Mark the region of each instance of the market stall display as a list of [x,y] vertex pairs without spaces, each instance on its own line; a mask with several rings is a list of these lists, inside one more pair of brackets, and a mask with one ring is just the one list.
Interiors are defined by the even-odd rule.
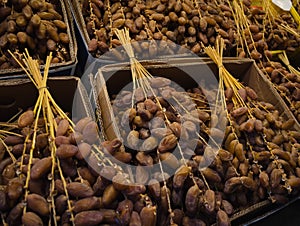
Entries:
[[[265,222],[280,210],[290,208],[299,202],[300,180],[300,53],[300,2],[294,0],[282,6],[281,1],[221,0],[210,1],[196,0],[68,0],[0,0],[0,200],[1,220],[4,225],[154,225],[238,225]],[[69,69],[73,72],[80,53],[80,71],[88,70],[82,74],[84,84],[76,77],[51,77],[56,71],[60,74]],[[72,23],[76,24],[83,43],[75,35]],[[25,75],[28,79],[8,79]],[[81,49],[77,54],[77,44]]]
[[[289,160],[281,159],[282,155],[294,153],[298,157],[299,145],[299,127],[276,92],[267,80],[255,66],[245,69],[246,63],[236,61],[228,62],[224,61],[224,67],[236,75],[243,84],[230,77],[231,84],[236,84],[236,91],[232,86],[223,89],[228,112],[228,116],[221,113],[218,122],[226,125],[227,116],[230,122],[225,131],[224,143],[212,150],[206,139],[216,139],[216,136],[222,136],[222,132],[215,128],[211,128],[213,121],[216,117],[208,106],[210,106],[204,96],[208,93],[213,96],[217,91],[222,92],[220,87],[210,87],[211,91],[195,88],[184,72],[183,67],[198,73],[199,77],[206,75],[206,63],[217,75],[218,69],[210,62],[205,62],[203,66],[194,59],[175,59],[163,63],[158,60],[156,64],[152,62],[145,66],[154,78],[145,78],[154,91],[142,92],[143,86],[132,91],[126,83],[130,83],[131,73],[131,64],[117,64],[101,68],[95,77],[95,81],[99,94],[99,104],[101,109],[112,109],[109,115],[103,110],[103,125],[109,139],[117,136],[124,141],[125,150],[132,155],[131,161],[139,166],[147,166],[151,170],[141,172],[136,168],[136,175],[140,175],[145,184],[153,178],[157,181],[162,179],[161,174],[169,176],[170,167],[175,167],[176,173],[167,182],[167,188],[161,181],[161,189],[168,190],[166,196],[170,203],[164,203],[160,198],[157,204],[158,221],[164,225],[172,223],[172,212],[179,213],[183,218],[174,218],[177,225],[192,225],[196,222],[210,224],[216,222],[225,224],[231,216],[235,219],[243,216],[243,211],[247,213],[256,210],[273,202],[286,202],[293,196],[290,190],[292,183],[296,197],[297,189],[291,180],[300,181],[291,175],[292,163],[285,164]],[[207,152],[218,154],[210,166],[202,170],[198,168],[207,159]],[[186,95],[169,87],[172,81],[189,88]],[[200,130],[196,148],[193,152],[192,145],[192,127]],[[191,97],[196,103],[197,111],[188,108],[182,111],[182,105],[191,107],[186,96]],[[165,172],[155,171],[155,164],[161,164]],[[229,205],[228,209],[223,209],[222,200]],[[199,200],[188,198],[190,193]],[[284,134],[291,137],[285,141]],[[189,145],[186,146],[185,138],[189,140]],[[161,112],[161,105],[167,110]],[[265,90],[271,91],[267,97]],[[126,86],[129,90],[121,90]],[[185,161],[189,167],[183,166]],[[254,204],[260,204],[255,209]],[[162,208],[167,210],[162,214]],[[146,97],[142,93],[149,93]],[[242,85],[247,83],[250,87]],[[290,176],[294,179],[284,178]],[[174,101],[178,98],[180,102]]]

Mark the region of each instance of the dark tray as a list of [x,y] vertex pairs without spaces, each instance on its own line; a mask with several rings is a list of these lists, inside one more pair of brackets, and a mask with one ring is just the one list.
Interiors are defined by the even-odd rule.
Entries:
[[258,217],[255,218],[250,221],[246,222],[242,224],[235,224],[235,222],[234,221],[232,225],[240,225],[259,226],[267,226],[265,225],[278,226],[286,225],[291,226],[296,226],[300,225],[300,216],[299,212],[300,206],[300,197],[298,197],[283,205],[272,210],[266,212]]

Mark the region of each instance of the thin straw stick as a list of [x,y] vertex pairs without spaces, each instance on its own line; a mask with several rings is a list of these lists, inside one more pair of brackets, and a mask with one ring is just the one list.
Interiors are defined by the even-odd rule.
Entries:
[[[59,160],[56,156],[55,133],[57,125],[55,120],[55,116],[58,116],[69,121],[71,125],[69,129],[73,129],[74,124],[72,122],[58,105],[56,104],[47,87],[47,83],[49,71],[50,66],[52,58],[52,52],[48,57],[47,55],[43,76],[40,70],[40,66],[37,60],[35,60],[31,57],[26,49],[23,55],[24,57],[23,62],[27,69],[23,65],[11,52],[13,57],[16,61],[23,69],[32,82],[36,87],[38,89],[39,95],[33,110],[35,116],[33,132],[32,137],[32,144],[29,153],[29,157],[28,170],[25,182],[25,192],[24,199],[26,202],[29,191],[30,173],[32,168],[33,152],[35,147],[38,129],[38,122],[41,115],[43,115],[45,122],[46,131],[49,137],[49,148],[51,152],[52,163],[51,176],[51,181],[49,197],[51,204],[53,221],[54,225],[57,225],[54,197],[55,193],[55,181],[54,173],[57,166],[60,178],[63,184],[64,191],[67,199],[68,210],[70,214],[70,221],[74,226],[74,215],[72,211],[72,207],[71,203],[69,199],[68,192],[66,188],[66,181],[62,172]],[[24,159],[22,155],[21,164],[19,165],[24,166]],[[25,144],[29,139],[30,133],[25,140]],[[27,209],[25,205],[23,212],[26,213]],[[48,222],[52,222],[50,218]]]
[[222,38],[218,37],[216,40],[216,47],[214,48],[210,47],[212,46],[204,47],[203,47],[205,52],[214,62],[217,66],[219,71],[219,87],[216,101],[218,102],[221,101],[222,107],[225,107],[226,105],[224,90],[224,88],[223,84],[224,84],[226,88],[230,88],[232,89],[234,93],[233,98],[233,102],[236,107],[243,106],[245,106],[245,104],[238,92],[239,89],[244,88],[244,87],[237,79],[233,77],[223,65],[222,59],[223,55],[224,41]]
[[[120,41],[128,56],[129,56],[132,75],[133,86],[133,90],[134,92],[137,88],[141,87],[144,93],[145,97],[147,96],[147,92],[151,89],[150,84],[150,79],[153,77],[135,57],[133,49],[131,43],[131,41],[128,28],[127,28],[120,30],[116,29],[115,32],[116,35]],[[134,96],[133,94],[132,103],[132,107],[134,104]]]
[[[141,87],[143,92],[144,92],[145,98],[147,98],[147,92],[150,91],[155,95],[153,90],[150,85],[150,80],[152,76],[135,57],[133,49],[131,45],[131,41],[128,28],[127,28],[120,30],[116,30],[115,33],[117,36],[130,59],[130,63],[132,75],[133,85],[133,94],[135,94],[134,93],[136,89],[137,88]],[[162,164],[159,151],[157,149],[158,162],[160,169],[163,181],[163,189],[167,189],[167,184]],[[173,221],[173,211],[171,207],[171,199],[168,193],[167,191],[167,193],[168,211],[170,215],[170,222],[171,226],[174,222]],[[132,108],[134,105],[134,95],[133,96],[132,94]],[[168,120],[167,117],[165,117],[167,122],[168,124]],[[158,100],[157,103],[160,105]],[[161,105],[160,108],[162,109]]]
[[284,52],[278,54],[279,59],[286,65],[290,72],[298,76],[300,76],[300,71],[299,71],[296,69],[291,65],[290,64],[289,60],[285,51],[282,51]]

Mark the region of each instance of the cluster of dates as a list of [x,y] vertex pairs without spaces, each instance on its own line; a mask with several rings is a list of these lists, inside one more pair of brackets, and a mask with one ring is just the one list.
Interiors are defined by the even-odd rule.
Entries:
[[67,31],[67,25],[61,9],[59,1],[51,2],[36,0],[10,0],[5,3],[0,4],[0,46],[2,53],[0,59],[0,69],[18,68],[19,66],[12,58],[8,51],[9,50],[15,54],[18,59],[26,47],[31,54],[31,55],[41,60],[41,63],[45,63],[46,57],[51,52],[53,52],[53,56],[52,63],[58,63],[65,62],[70,60],[69,47],[70,38]]
[[[283,11],[278,9],[278,12],[275,11],[277,8],[271,4],[265,8],[254,1],[244,0],[240,7],[235,10],[242,10],[242,13],[245,18],[248,25],[239,31],[241,37],[240,42],[244,42],[244,48],[238,48],[238,53],[241,58],[246,56],[258,61],[260,60],[267,61],[267,57],[271,59],[272,55],[270,51],[277,50],[286,50],[290,54],[294,53],[299,47],[299,26],[295,20],[289,12]],[[275,7],[274,10],[270,8]]]
[[[1,177],[0,207],[2,214],[2,221],[10,225],[46,225],[50,224],[67,225],[74,223],[77,225],[83,225],[81,216],[88,210],[101,207],[101,214],[109,218],[106,222],[111,222],[113,212],[117,218],[119,216],[115,210],[108,210],[110,207],[111,192],[108,183],[101,185],[102,181],[97,170],[98,165],[88,165],[89,158],[97,158],[91,154],[92,145],[99,144],[99,137],[97,129],[97,124],[90,118],[84,118],[78,121],[74,130],[70,126],[70,122],[66,119],[56,118],[57,127],[55,133],[55,140],[50,141],[48,131],[45,130],[45,126],[44,117],[37,120],[37,137],[32,137],[35,122],[34,113],[31,109],[21,114],[18,120],[18,128],[14,129],[15,134],[6,136],[1,144],[1,161],[0,165]],[[118,149],[120,142],[116,141],[103,143],[107,150]],[[88,220],[84,217],[84,221]]]
[[[32,133],[33,125],[35,121],[33,111],[29,110],[20,115],[18,122],[18,129],[14,129],[14,133],[19,131],[19,135],[12,135],[6,136],[1,146],[1,159],[0,168],[1,176],[0,207],[2,214],[2,221],[10,225],[21,225],[30,226],[54,224],[63,225],[166,225],[169,221],[167,212],[168,195],[172,181],[166,186],[162,186],[158,179],[152,178],[147,186],[142,183],[141,179],[146,171],[140,171],[134,180],[114,163],[114,158],[126,163],[131,160],[131,153],[127,153],[119,140],[105,141],[100,144],[96,123],[89,118],[84,118],[78,121],[72,130],[68,119],[56,118],[57,125],[54,143],[57,148],[54,153],[46,130],[43,117],[38,120],[37,135],[36,139],[30,136],[26,139],[27,135]],[[205,225],[204,221],[189,214],[185,214],[183,210],[179,207],[172,212],[172,225],[191,225],[198,224]],[[178,191],[184,186],[190,167],[183,167],[178,170],[173,181],[174,186]],[[204,193],[203,203],[207,199],[212,203],[214,198],[214,191]],[[219,221],[228,221],[227,214],[219,209],[218,214]],[[231,205],[225,201],[221,201],[219,196],[220,203],[230,213]],[[186,203],[193,198],[194,192],[191,188],[187,195]],[[187,203],[190,213],[194,211],[192,205]],[[198,181],[199,186],[203,186],[200,177]],[[140,156],[141,160],[146,157]],[[36,143],[32,147],[32,142]]]
[[[269,198],[275,202],[286,202],[290,196],[297,195],[299,191],[300,180],[299,175],[299,142],[300,134],[293,119],[284,119],[272,104],[257,100],[257,96],[248,86],[244,89],[240,89],[239,92],[244,101],[248,103],[248,107],[234,108],[231,100],[233,93],[229,88],[225,92],[229,108],[231,125],[227,129],[224,148],[234,155],[229,167],[224,172],[224,164],[220,164],[216,169],[221,169],[220,173],[224,175],[232,181],[237,182],[237,187],[233,186],[234,189],[229,190],[235,194],[230,194],[232,203],[236,203],[235,200],[242,206],[252,203],[256,203],[262,200]],[[251,178],[251,183],[246,183],[239,180],[237,175]],[[246,193],[238,186],[245,185],[251,185],[249,188],[251,192]],[[229,183],[227,179],[225,186]]]
[[[157,0],[151,1],[140,1],[136,0],[124,1],[112,1],[84,0],[81,6],[81,12],[84,18],[87,32],[91,40],[88,44],[90,52],[97,57],[106,52],[109,48],[119,46],[119,41],[114,37],[113,29],[121,29],[125,27],[129,29],[131,38],[136,51],[140,49],[152,56],[153,51],[163,55],[180,53],[180,50],[173,47],[173,43],[183,46],[191,50],[196,54],[203,53],[201,45],[201,41],[205,45],[214,45],[217,35],[221,35],[226,42],[228,51],[236,44],[236,29],[235,24],[230,7],[224,3],[217,4],[213,1],[194,0],[174,1]],[[166,41],[159,44],[164,46],[158,46],[154,42],[149,49],[149,44],[144,43],[140,45],[135,41],[142,41],[145,40],[161,40]]]
[[[20,134],[6,136],[1,144],[1,156],[0,170],[1,174],[0,205],[2,220],[10,225],[46,225],[55,221],[59,225],[147,225],[209,225],[216,222],[220,225],[229,225],[231,215],[256,203],[269,199],[275,202],[282,203],[299,194],[300,184],[300,159],[299,154],[300,132],[295,129],[294,120],[283,118],[273,105],[258,100],[255,91],[249,87],[241,88],[238,92],[248,107],[237,107],[233,104],[234,92],[229,88],[225,90],[228,112],[217,115],[210,111],[207,96],[215,96],[215,89],[205,90],[198,87],[181,93],[177,87],[171,87],[171,81],[165,78],[154,78],[149,81],[152,88],[147,97],[141,88],[136,89],[134,93],[125,91],[112,102],[124,141],[124,146],[119,139],[100,142],[97,125],[91,118],[84,118],[78,121],[73,129],[67,119],[56,118],[55,141],[51,141],[45,127],[43,118],[39,119],[37,137],[24,138],[33,133],[34,114],[30,109],[19,116],[18,127],[11,130]],[[219,137],[223,140],[218,146],[210,145],[210,140],[218,140]],[[215,154],[206,167],[201,167],[211,154]],[[225,135],[220,129],[216,124],[224,124]],[[120,163],[131,167],[136,170],[131,172]]]
[[[229,216],[238,210],[245,209],[252,205],[268,199],[274,202],[282,203],[299,194],[300,184],[299,172],[300,168],[299,148],[300,134],[293,119],[285,119],[272,104],[258,100],[256,92],[248,86],[237,91],[247,106],[236,108],[232,100],[234,94],[233,90],[229,88],[225,90],[227,105],[228,116],[221,114],[217,116],[207,111],[209,106],[204,94],[209,95],[216,95],[214,90],[207,90],[203,93],[200,88],[191,89],[186,96],[177,90],[170,87],[170,80],[162,78],[156,78],[149,81],[153,89],[145,99],[142,91],[138,89],[133,93],[125,90],[113,100],[112,104],[123,139],[126,151],[132,154],[132,162],[137,165],[150,167],[145,171],[137,169],[138,183],[149,183],[150,197],[155,197],[152,192],[153,180],[162,182],[162,177],[151,171],[160,160],[165,171],[160,173],[167,178],[167,188],[161,185],[161,189],[167,189],[170,198],[170,205],[166,202],[162,209],[163,201],[158,202],[158,218],[161,225],[168,224],[172,218],[174,223],[181,225],[198,224],[203,225],[215,222],[224,225],[229,224]],[[214,150],[206,143],[211,139],[215,139],[219,137],[225,138],[219,149]],[[200,167],[210,153],[217,153],[209,167]],[[213,122],[225,125],[225,136],[216,128],[211,128]],[[179,100],[187,111],[180,112],[181,106],[176,102],[171,102],[174,98]],[[204,140],[197,137],[191,136],[196,129]],[[168,175],[170,166],[174,168],[174,175]],[[195,100],[194,105],[187,101],[187,96]],[[175,151],[180,145],[182,152],[182,156]],[[170,207],[175,216],[168,213]],[[136,101],[132,108],[132,97]]]
[[[183,51],[179,48],[175,48],[172,43],[185,47],[193,52],[197,54],[203,54],[203,50],[201,44],[214,46],[216,37],[219,35],[225,40],[226,48],[226,54],[231,56],[250,57],[256,60],[266,60],[266,57],[271,57],[270,51],[275,50],[286,50],[289,54],[295,52],[299,46],[299,33],[298,24],[289,12],[278,11],[278,12],[271,11],[268,6],[265,10],[262,5],[257,6],[255,2],[245,0],[235,5],[233,1],[201,1],[197,0],[171,1],[156,0],[150,1],[111,1],[107,2],[94,0],[87,0],[82,2],[81,7],[81,12],[85,20],[87,32],[91,40],[88,44],[89,50],[94,56],[98,57],[109,50],[110,48],[119,46],[120,42],[115,38],[113,29],[121,29],[125,27],[129,29],[134,49],[139,54],[147,54],[154,57],[156,53],[168,55],[179,54]],[[152,40],[162,40],[167,42],[154,43],[147,42],[140,44],[135,41]]]
[[281,63],[272,61],[273,62],[268,62],[261,65],[261,69],[268,77],[273,84],[276,89],[283,99],[287,104],[297,120],[300,122],[300,77],[296,74],[289,72]]

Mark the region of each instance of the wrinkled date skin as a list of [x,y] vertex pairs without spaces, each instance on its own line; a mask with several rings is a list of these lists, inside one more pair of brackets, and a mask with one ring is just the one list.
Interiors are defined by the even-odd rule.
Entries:
[[144,225],[155,226],[156,224],[157,213],[156,212],[156,207],[154,206],[147,206],[145,207],[141,210],[140,215],[142,225]]
[[95,210],[92,210],[88,211],[84,211],[79,213],[75,215],[75,217],[74,221],[75,225],[82,226],[88,225],[95,226],[100,224],[103,220],[103,212]]
[[198,206],[198,196],[200,195],[200,191],[197,185],[195,185],[188,189],[185,200],[185,205],[188,212],[193,215],[194,214],[196,213]]

